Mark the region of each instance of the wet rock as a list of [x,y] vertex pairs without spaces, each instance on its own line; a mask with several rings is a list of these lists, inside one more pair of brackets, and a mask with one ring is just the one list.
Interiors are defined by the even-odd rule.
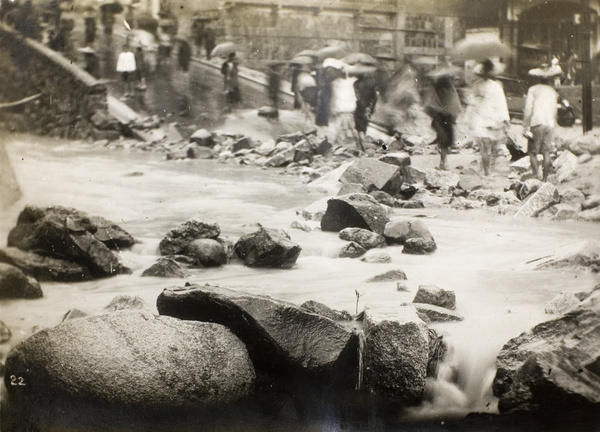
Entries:
[[366,253],[366,249],[359,244],[355,242],[350,242],[342,247],[338,255],[339,258],[357,258],[364,255]]
[[367,250],[375,248],[382,248],[387,246],[385,238],[382,236],[369,230],[361,228],[346,228],[341,230],[339,234],[339,238],[360,244],[363,248]]
[[39,282],[32,277],[25,274],[18,268],[12,265],[4,263],[0,263],[0,299],[22,298],[27,299],[33,299],[43,297],[43,293],[41,288]]
[[390,207],[394,207],[396,199],[386,192],[380,191],[374,191],[369,194],[372,196],[381,204]]
[[373,251],[369,251],[361,260],[362,262],[371,263],[390,263],[392,260],[390,254],[386,252]]
[[56,281],[65,282],[84,281],[92,279],[90,272],[86,266],[73,262],[41,255],[31,252],[27,252],[17,248],[11,247],[0,249],[0,261],[15,266],[27,274],[39,281]]
[[[129,269],[122,266],[118,258],[104,243],[94,236],[98,228],[87,214],[76,209],[57,206],[43,208],[31,206],[27,206],[19,215],[16,226],[9,231],[8,246],[51,256],[85,265],[93,276],[100,277],[115,275],[121,273],[128,273]],[[103,231],[101,238],[107,234]]]
[[166,257],[160,257],[152,266],[142,272],[141,277],[152,277],[175,278],[183,278],[188,276],[188,272],[175,260],[168,256]]
[[563,314],[574,307],[580,304],[580,300],[575,294],[571,293],[565,293],[563,292],[556,296],[546,305],[545,310],[545,314]]
[[273,267],[288,268],[294,265],[301,251],[301,247],[297,244],[291,241],[290,237],[285,231],[278,229],[269,229],[262,227],[258,231],[242,236],[237,242],[234,248],[238,257],[249,267]]
[[404,244],[407,240],[415,238],[415,239],[434,240],[432,234],[423,222],[419,220],[402,220],[400,221],[392,221],[386,224],[383,235],[389,244]]
[[181,254],[190,241],[201,238],[205,238],[216,239],[220,234],[220,229],[217,223],[208,223],[203,221],[198,218],[193,218],[186,221],[177,227],[169,231],[159,244],[159,248],[161,255],[172,255]]
[[600,154],[600,138],[592,130],[584,135],[576,139],[569,144],[569,149],[574,155],[579,156],[583,154],[588,153],[592,155]]
[[75,319],[83,318],[88,316],[89,315],[79,309],[73,308],[75,309],[70,309],[64,316],[62,320],[62,322]]
[[560,199],[559,194],[555,186],[550,183],[544,183],[523,205],[514,217],[535,217],[540,213],[555,204],[559,202]]
[[592,209],[583,211],[578,214],[578,219],[585,221],[592,222],[600,222],[600,207],[597,207]]
[[3,321],[0,321],[0,344],[8,342],[11,339],[12,335],[11,331],[6,325]]
[[426,239],[416,238],[411,238],[406,241],[403,248],[402,253],[417,255],[424,255],[433,253],[437,248],[435,241]]
[[380,315],[368,309],[364,311],[363,328],[365,338],[363,355],[364,369],[364,388],[371,393],[397,401],[407,405],[416,405],[422,401],[429,358],[429,336],[427,326],[416,314],[414,309],[404,307],[399,310],[398,315],[392,318]]
[[501,413],[519,413],[529,415],[540,415],[548,420],[565,418],[575,413],[579,417],[600,419],[598,415],[600,406],[600,370],[596,367],[600,360],[600,338],[596,336],[600,333],[600,292],[596,291],[586,300],[563,316],[540,324],[507,342],[497,357],[497,371],[493,386],[494,395],[499,398],[498,407]]
[[212,239],[196,239],[187,244],[184,251],[185,255],[192,257],[196,262],[206,267],[210,267],[223,265],[227,263],[227,254],[223,245],[216,240]]
[[405,273],[402,269],[393,269],[388,271],[374,276],[366,280],[366,282],[380,282],[389,281],[406,280],[407,278]]
[[382,235],[385,226],[389,220],[385,210],[375,199],[368,195],[364,194],[350,194],[333,198],[328,201],[327,210],[321,221],[321,229],[324,231],[334,231],[338,232],[345,228],[352,227],[368,229]]
[[210,132],[205,129],[199,129],[193,133],[190,137],[190,141],[195,143],[200,146],[205,147],[209,147],[211,148],[215,146],[215,141],[211,132]]
[[167,288],[158,296],[157,305],[159,313],[187,320],[209,321],[227,326],[246,344],[250,356],[257,370],[270,372],[296,370],[319,374],[328,372],[338,373],[356,360],[356,337],[351,330],[325,317],[307,311],[290,303],[262,295],[258,295],[216,286],[189,285],[184,288],[174,287]]
[[417,303],[413,302],[411,305],[415,308],[419,317],[426,323],[461,321],[465,320],[463,316],[453,311],[446,308],[424,303]]
[[254,388],[255,374],[244,344],[226,328],[218,324],[183,321],[168,316],[156,316],[147,312],[127,311],[68,321],[54,328],[40,331],[14,348],[6,360],[7,376],[13,375],[22,377],[27,386],[7,386],[15,403],[30,403],[34,399],[50,398],[58,404],[64,399],[84,400],[118,407],[120,411],[128,408],[159,409],[197,408],[233,402],[250,394]]
[[409,155],[405,153],[388,153],[383,155],[378,158],[379,161],[383,162],[400,167],[400,168],[411,165],[411,159]]
[[563,151],[553,162],[552,164],[554,168],[557,179],[560,183],[562,183],[568,180],[575,175],[578,168],[578,161],[577,157],[569,151]]
[[95,227],[94,237],[111,249],[123,249],[132,247],[135,243],[135,239],[126,231],[119,226],[104,218],[99,216],[91,216],[90,220]]
[[309,311],[330,319],[336,321],[350,321],[353,319],[351,314],[346,311],[339,311],[332,309],[326,305],[319,302],[313,300],[309,300],[301,305],[300,307]]
[[427,367],[427,377],[437,377],[438,375],[439,366],[445,359],[448,349],[448,347],[443,338],[443,335],[438,334],[434,329],[428,329],[429,339],[429,359]]
[[113,312],[125,310],[137,310],[145,308],[145,303],[143,299],[138,296],[120,295],[113,298],[110,303],[103,309],[108,311]]
[[551,268],[600,268],[600,241],[594,240],[587,240],[560,247],[550,256],[531,261],[538,269]]
[[340,178],[340,183],[355,183],[364,185],[369,192],[376,190],[380,190],[388,193],[393,196],[399,193],[403,182],[403,178],[399,167],[383,162],[373,158],[363,158],[358,160],[348,167]]
[[435,285],[420,285],[413,301],[413,303],[422,303],[429,304],[452,310],[456,309],[456,300],[454,291],[449,290],[445,290]]

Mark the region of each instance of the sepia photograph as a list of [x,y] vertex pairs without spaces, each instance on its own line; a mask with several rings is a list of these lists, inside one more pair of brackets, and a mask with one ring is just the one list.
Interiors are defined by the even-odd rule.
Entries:
[[598,432],[600,428],[600,0],[0,0],[0,432]]

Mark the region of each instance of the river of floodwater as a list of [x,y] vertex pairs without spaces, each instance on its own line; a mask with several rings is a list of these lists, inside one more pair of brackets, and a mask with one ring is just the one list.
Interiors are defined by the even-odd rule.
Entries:
[[[464,212],[445,209],[393,210],[392,219],[421,218],[435,237],[439,250],[429,256],[403,255],[399,246],[385,249],[392,257],[391,264],[375,264],[335,257],[343,242],[336,233],[290,229],[291,222],[302,220],[295,212],[335,190],[335,184],[310,185],[273,168],[269,170],[203,160],[166,161],[164,154],[107,150],[84,143],[22,135],[5,135],[6,147],[24,197],[2,213],[0,221],[0,246],[5,246],[8,232],[25,204],[68,206],[113,220],[140,241],[131,250],[120,251],[122,260],[134,273],[82,283],[42,283],[44,297],[36,300],[1,300],[1,319],[13,332],[12,340],[0,348],[4,359],[10,348],[39,329],[59,324],[66,312],[73,308],[96,315],[117,295],[140,296],[154,313],[156,298],[166,286],[208,282],[280,298],[298,304],[311,299],[355,314],[357,307],[357,292],[361,293],[357,310],[369,307],[391,315],[404,302],[411,302],[419,285],[432,284],[456,292],[457,312],[465,317],[464,322],[433,324],[449,344],[451,350],[438,378],[428,381],[425,403],[407,412],[407,419],[441,421],[475,411],[497,413],[497,403],[490,390],[495,371],[495,358],[504,342],[550,317],[544,313],[545,304],[559,293],[589,290],[599,282],[599,275],[581,270],[534,270],[525,263],[548,254],[560,246],[600,236],[597,225],[572,221],[522,220],[478,210]],[[192,270],[189,279],[140,278],[141,273],[158,259],[158,244],[166,232],[193,216],[219,224],[223,236],[235,240],[246,233],[255,231],[258,223],[266,227],[284,229],[303,249],[294,268],[288,270],[248,268],[237,262],[222,267]],[[397,291],[395,282],[365,283],[369,277],[400,267],[407,275],[409,292]]]

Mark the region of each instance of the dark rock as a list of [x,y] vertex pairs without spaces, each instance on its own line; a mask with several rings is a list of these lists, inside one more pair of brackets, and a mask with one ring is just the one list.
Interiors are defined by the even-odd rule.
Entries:
[[439,366],[445,359],[446,355],[448,351],[448,347],[444,340],[442,335],[438,334],[434,329],[428,329],[429,341],[429,359],[427,367],[427,376],[432,377],[437,377],[438,375]]
[[420,184],[425,184],[426,177],[426,173],[422,171],[411,166],[404,166],[401,170],[402,175],[404,183],[409,185]]
[[199,145],[199,146],[212,148],[215,144],[214,138],[211,132],[210,132],[205,129],[199,129],[191,135],[189,140]]
[[261,227],[258,231],[242,236],[236,243],[234,248],[239,258],[249,267],[275,267],[288,268],[294,265],[301,251],[301,247],[297,244],[291,241],[290,237],[285,231],[278,229],[268,229]]
[[262,117],[269,118],[278,118],[279,116],[279,112],[277,108],[270,106],[262,106],[264,107],[260,107],[257,111],[257,115]]
[[389,207],[394,207],[396,200],[396,199],[386,192],[380,191],[374,191],[369,194],[372,196],[381,204],[385,205]]
[[93,279],[87,267],[77,263],[60,259],[39,255],[32,252],[27,252],[17,248],[9,247],[4,249],[0,249],[0,262],[8,263],[20,269],[25,273],[32,276],[39,281],[56,281],[65,282],[84,281]]
[[403,180],[400,168],[396,166],[383,162],[373,158],[362,158],[350,165],[338,180],[342,183],[356,183],[364,185],[369,192],[376,190],[381,190],[392,195],[399,193]]
[[310,136],[306,138],[308,139],[315,154],[320,155],[325,157],[329,157],[333,152],[333,145],[328,141],[327,137]]
[[350,241],[360,244],[365,250],[376,248],[382,248],[387,246],[386,241],[384,237],[378,234],[366,229],[360,228],[345,228],[339,232],[339,239]]
[[187,145],[186,150],[186,157],[192,159],[213,159],[215,155],[213,150],[207,147],[204,147],[196,144],[192,144],[188,146]]
[[406,241],[403,248],[402,253],[418,255],[424,255],[433,253],[437,248],[436,241],[417,238],[411,238]]
[[0,343],[4,343],[7,342],[11,339],[12,335],[11,331],[10,330],[3,321],[0,321]]
[[332,309],[325,305],[319,302],[313,300],[309,300],[301,305],[300,307],[305,309],[311,312],[325,317],[335,321],[350,321],[353,319],[351,314],[346,311],[339,311]]
[[252,149],[254,146],[252,139],[248,137],[242,137],[233,143],[230,149],[232,153],[235,153],[240,150],[245,149]]
[[388,153],[378,158],[379,161],[400,167],[400,168],[411,165],[411,160],[409,155],[405,153]]
[[135,243],[135,239],[130,234],[114,223],[99,216],[91,216],[90,220],[95,226],[97,230],[93,233],[94,237],[106,245],[110,249],[123,249],[132,247]]
[[291,148],[278,152],[269,158],[264,164],[265,166],[280,167],[293,163],[296,151],[292,146]]
[[102,110],[98,110],[91,116],[90,120],[94,127],[101,131],[116,131],[120,132],[122,130],[122,126],[120,122],[113,116],[106,111]]
[[0,299],[20,298],[33,299],[43,297],[43,293],[41,288],[39,282],[32,277],[25,274],[18,268],[12,265],[4,263],[0,263]]
[[393,269],[381,274],[372,277],[366,280],[366,282],[381,282],[390,281],[407,280],[406,274],[403,270],[399,269]]
[[364,194],[351,194],[333,198],[328,201],[327,209],[321,221],[321,229],[324,231],[334,231],[338,232],[349,227],[363,228],[382,234],[389,219],[384,208],[371,196]]
[[212,239],[196,239],[189,242],[185,248],[184,253],[193,258],[200,264],[207,267],[218,266],[223,265],[227,263],[227,254],[224,246],[216,240]]
[[108,311],[113,312],[125,310],[137,310],[145,308],[145,303],[143,299],[138,296],[119,295],[112,299],[108,305],[103,309]]
[[80,309],[70,309],[64,316],[62,320],[62,322],[75,319],[83,318],[88,316],[88,314],[79,310]]
[[290,303],[268,297],[215,286],[190,285],[183,288],[174,287],[165,289],[158,298],[157,307],[160,314],[173,316],[186,320],[210,321],[228,326],[246,345],[250,356],[257,370],[269,372],[276,371],[302,370],[316,374],[325,373],[344,373],[349,364],[356,361],[356,339],[351,330],[325,317],[309,312]]
[[417,314],[424,322],[429,323],[441,322],[460,321],[464,320],[463,316],[446,308],[424,303],[412,303],[411,305],[415,307]]
[[[127,311],[68,321],[54,328],[40,331],[14,348],[7,358],[5,380],[9,392],[16,402],[31,403],[34,398],[42,400],[48,398],[59,404],[62,398],[91,401],[116,407],[120,410],[134,407],[148,409],[196,409],[203,406],[216,406],[243,398],[253,391],[255,379],[255,373],[244,345],[226,328],[218,324],[182,321],[166,316],[156,316],[147,312]],[[21,376],[26,386],[10,386],[8,380],[9,375]]]
[[417,405],[422,401],[429,358],[429,336],[427,326],[416,314],[413,308],[402,308],[396,319],[384,318],[367,309],[364,314],[363,327],[365,339],[363,355],[364,367],[364,386],[366,390],[374,394],[398,401],[406,405]]
[[359,244],[355,242],[349,242],[342,247],[338,255],[339,258],[358,258],[366,253],[366,249]]
[[418,220],[408,221],[410,220],[403,220],[401,221],[390,221],[385,227],[383,235],[389,244],[405,244],[406,241],[410,239],[421,239],[430,241],[434,241],[434,238],[426,226],[422,221]]
[[141,277],[153,277],[176,278],[183,278],[188,276],[187,271],[174,259],[170,257],[160,257],[152,266],[142,272]]
[[521,413],[531,415],[539,415],[552,419],[577,413],[578,417],[594,416],[600,421],[600,372],[594,367],[600,360],[600,291],[595,291],[590,297],[578,306],[559,318],[542,323],[506,343],[497,358],[497,371],[493,386],[494,395],[499,398],[498,407],[501,413]]
[[413,303],[422,303],[429,304],[452,310],[456,309],[456,299],[454,291],[446,290],[442,289],[435,285],[420,285],[413,301]]
[[188,243],[193,240],[201,238],[205,238],[216,239],[220,234],[220,229],[217,223],[208,223],[204,222],[198,218],[191,218],[177,227],[169,231],[159,244],[159,248],[161,255],[172,255],[181,254],[185,249]]

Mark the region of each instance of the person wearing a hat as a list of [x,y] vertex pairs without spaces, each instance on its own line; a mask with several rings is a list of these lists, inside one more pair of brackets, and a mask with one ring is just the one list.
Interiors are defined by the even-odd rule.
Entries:
[[506,99],[502,85],[492,78],[501,72],[500,66],[487,59],[474,67],[473,71],[479,78],[472,84],[471,93],[468,97],[465,117],[471,129],[472,134],[481,152],[484,175],[489,176],[494,167],[496,158],[500,152],[499,146],[505,138],[507,130],[510,124],[510,119]]
[[559,65],[553,64],[530,70],[528,74],[539,78],[539,83],[529,88],[526,96],[523,125],[525,129],[525,134],[529,135],[527,152],[528,152],[533,173],[537,178],[539,174],[539,166],[537,155],[542,152],[543,158],[543,182],[547,181],[551,165],[550,154],[552,150],[553,132],[557,122],[557,106],[558,94],[552,85],[556,77],[562,75],[562,71]]

